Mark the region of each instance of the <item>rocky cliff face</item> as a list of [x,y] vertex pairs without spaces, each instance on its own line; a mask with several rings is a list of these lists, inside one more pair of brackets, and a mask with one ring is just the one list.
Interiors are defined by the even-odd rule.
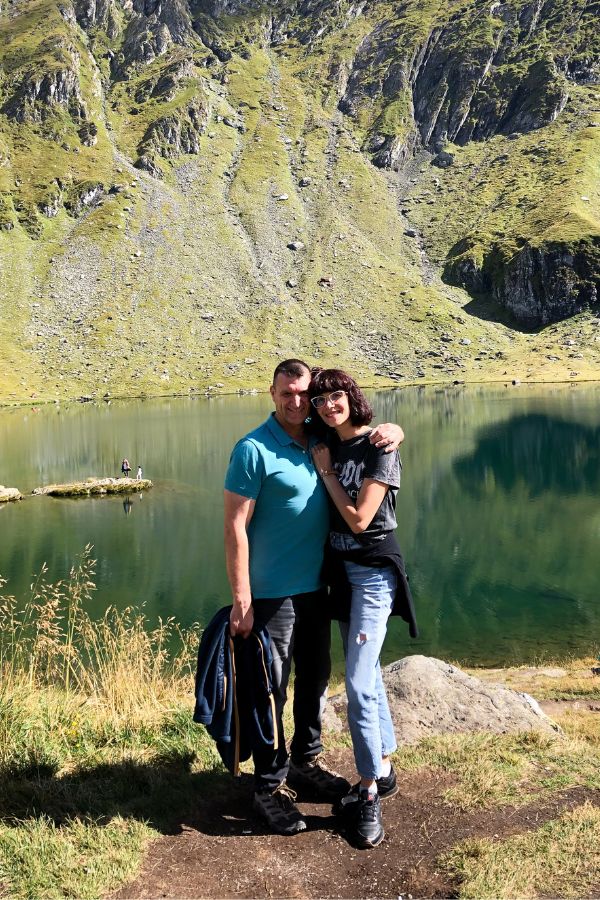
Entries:
[[[343,110],[354,117],[366,106],[384,105],[384,113],[377,124],[385,124],[383,135],[390,145],[397,136],[385,115],[387,105],[400,104],[404,109],[405,125],[416,128],[424,147],[435,150],[449,141],[462,146],[472,140],[486,140],[496,134],[531,131],[553,122],[567,103],[569,82],[595,78],[595,64],[583,60],[590,36],[577,20],[580,11],[567,3],[557,8],[540,0],[523,3],[475,4],[448,15],[437,24],[433,16],[428,23],[426,6],[420,23],[405,15],[405,21],[380,21],[359,45],[341,102]],[[591,4],[580,13],[590,28],[594,14]],[[403,159],[393,154],[375,161],[393,166]]]
[[74,120],[86,119],[86,106],[83,98],[79,75],[80,65],[80,57],[75,47],[66,39],[46,41],[41,49],[47,56],[47,62],[43,69],[31,68],[27,67],[17,72],[11,87],[8,99],[3,104],[2,111],[7,117],[19,123],[39,123],[48,118],[57,107],[61,107],[70,114]]
[[172,45],[191,45],[194,41],[194,32],[190,9],[186,0],[134,0],[131,15],[125,30],[121,54],[122,68],[126,69],[137,64],[149,64],[157,58],[165,55]]
[[[142,177],[150,221],[171,227],[190,211],[191,221],[209,222],[218,209],[220,227],[180,236],[182,249],[197,241],[197,258],[219,259],[225,234],[231,246],[224,257],[224,333],[235,333],[241,317],[309,298],[320,304],[324,290],[355,321],[356,259],[371,285],[362,293],[364,306],[380,304],[385,328],[400,335],[408,329],[425,335],[407,349],[415,372],[425,359],[442,370],[459,367],[461,356],[427,346],[428,321],[420,306],[450,311],[460,295],[467,310],[492,301],[500,319],[504,309],[526,327],[536,327],[598,307],[598,115],[599,37],[592,0],[463,0],[458,4],[411,0],[400,5],[381,0],[109,0],[16,0],[0,13],[0,238],[25,254],[39,254],[55,240],[90,240],[102,257],[104,241],[126,224],[142,202],[136,177]],[[58,289],[31,268],[31,280],[15,288],[48,304],[54,338],[66,327]],[[217,358],[227,344],[185,284],[186,327],[204,332]],[[87,338],[113,320],[102,302],[88,302],[96,317]],[[321,315],[305,305],[300,315],[310,333],[321,333]],[[154,297],[165,280],[149,266],[144,275],[148,297]],[[383,345],[375,336],[364,351],[372,366]],[[353,246],[342,274],[342,245]],[[138,235],[153,235],[152,226],[139,225]],[[390,259],[380,262],[382,240]]]
[[531,327],[536,327],[579,312],[590,307],[598,307],[600,284],[600,238],[588,242],[579,242],[569,248],[560,243],[524,248],[515,258],[508,260],[501,258],[496,279],[490,279],[493,295],[510,310],[517,320]]
[[479,264],[468,250],[449,260],[444,270],[447,280],[464,288],[475,295],[490,294],[500,303],[507,308],[517,321],[527,327],[535,328],[578,313],[587,308],[596,308],[600,301],[600,237],[594,237],[587,241],[579,241],[569,245],[559,242],[550,242],[535,247],[527,245],[509,257],[500,246],[493,245]]
[[138,165],[152,174],[159,174],[154,159],[158,154],[167,160],[185,154],[197,154],[200,150],[199,139],[206,129],[210,114],[210,106],[201,95],[192,99],[185,108],[178,109],[171,115],[162,117],[152,122],[145,134],[139,148],[139,156]]
[[80,27],[87,31],[96,28],[101,28],[106,32],[110,39],[115,39],[119,32],[119,19],[115,0],[75,0],[72,7],[67,3],[62,9],[62,14],[68,19],[73,13]]

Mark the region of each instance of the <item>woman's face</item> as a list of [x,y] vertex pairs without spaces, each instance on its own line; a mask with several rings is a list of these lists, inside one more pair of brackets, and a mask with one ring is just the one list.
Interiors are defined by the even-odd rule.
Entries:
[[345,391],[324,392],[322,395],[326,400],[325,404],[317,410],[325,424],[334,428],[344,424],[350,417],[350,410],[348,397]]

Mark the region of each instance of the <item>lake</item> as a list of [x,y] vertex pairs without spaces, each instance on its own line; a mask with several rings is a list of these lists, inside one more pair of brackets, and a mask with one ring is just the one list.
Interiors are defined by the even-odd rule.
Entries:
[[[537,661],[572,653],[580,655],[600,648],[600,385],[427,387],[368,393],[379,421],[400,421],[408,435],[402,449],[403,480],[398,499],[398,534],[415,594],[421,637],[411,642],[402,621],[392,620],[384,652],[385,662],[409,653],[422,653],[468,664],[496,665]],[[106,606],[143,605],[151,621],[173,615],[182,625],[206,621],[219,606],[229,602],[222,543],[222,484],[230,450],[237,439],[269,415],[272,406],[268,395],[256,396],[154,400],[0,410],[0,483],[28,492],[40,485],[119,473],[122,456],[154,481],[155,487],[141,496],[86,499],[25,498],[21,503],[0,504],[0,575],[9,579],[8,591],[22,598],[44,561],[53,580],[64,577],[86,543],[94,544],[98,586],[91,611],[99,615]]]

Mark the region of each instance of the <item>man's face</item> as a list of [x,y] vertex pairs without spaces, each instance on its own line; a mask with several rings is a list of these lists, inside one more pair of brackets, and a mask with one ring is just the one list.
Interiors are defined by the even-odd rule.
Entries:
[[294,428],[302,424],[309,414],[310,408],[308,389],[311,379],[310,372],[298,377],[289,377],[283,374],[279,374],[270,389],[271,394],[275,407],[275,414],[278,421],[284,428],[288,426]]

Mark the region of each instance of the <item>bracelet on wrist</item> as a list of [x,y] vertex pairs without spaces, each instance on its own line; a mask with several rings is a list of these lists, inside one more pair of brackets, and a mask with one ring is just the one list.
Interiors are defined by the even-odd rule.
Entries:
[[333,470],[329,470],[324,469],[320,470],[320,472],[321,477],[324,477],[330,475],[337,475],[337,473]]

